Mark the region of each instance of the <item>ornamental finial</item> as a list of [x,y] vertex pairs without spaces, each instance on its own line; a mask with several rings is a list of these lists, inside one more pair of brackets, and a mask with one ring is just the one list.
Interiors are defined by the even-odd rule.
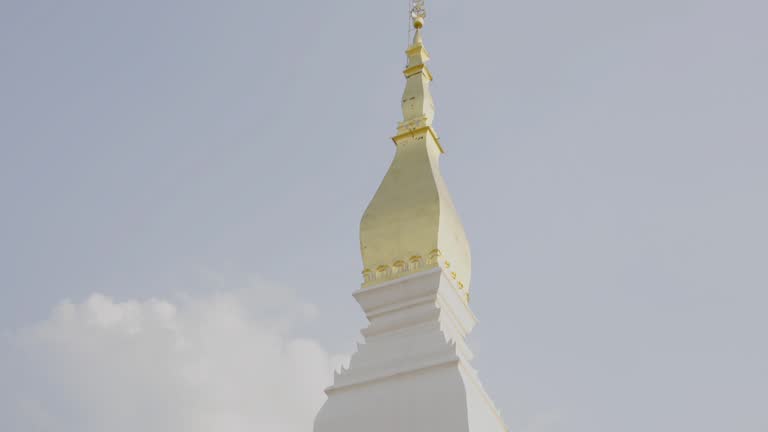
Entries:
[[424,20],[426,17],[425,0],[411,0],[411,18],[413,23],[413,27],[417,29],[423,28]]

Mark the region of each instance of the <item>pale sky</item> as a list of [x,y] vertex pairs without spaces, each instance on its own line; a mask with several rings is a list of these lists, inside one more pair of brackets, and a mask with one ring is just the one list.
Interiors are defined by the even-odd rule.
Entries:
[[[2,432],[243,431],[309,432],[331,369],[353,350],[365,318],[351,295],[361,281],[357,224],[394,154],[391,138],[399,121],[407,27],[407,1],[100,1],[2,0],[0,4],[0,425]],[[768,428],[768,48],[768,4],[763,0],[591,0],[509,1],[427,0],[428,19],[423,38],[432,56],[437,129],[446,151],[441,165],[474,251],[472,308],[481,321],[469,340],[483,382],[513,432],[765,432]]]

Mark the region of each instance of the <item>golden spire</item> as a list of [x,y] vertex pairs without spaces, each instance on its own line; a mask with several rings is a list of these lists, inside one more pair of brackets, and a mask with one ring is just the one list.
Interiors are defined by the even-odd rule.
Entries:
[[467,300],[470,280],[471,266],[469,246],[461,223],[439,169],[439,156],[443,151],[432,125],[434,117],[434,106],[429,87],[432,76],[426,64],[430,57],[423,44],[422,31],[424,21],[423,0],[414,0],[412,18],[415,34],[412,43],[406,51],[408,63],[404,71],[406,84],[402,99],[403,121],[398,124],[397,134],[393,139],[396,146],[396,153],[389,169],[363,216],[360,228],[361,253],[364,265],[364,287],[373,285],[430,269],[441,268]]
[[419,10],[416,5],[412,10],[412,17],[413,27],[416,29],[412,43],[406,51],[408,62],[404,74],[406,78],[406,85],[402,99],[403,120],[398,126],[398,133],[402,133],[425,126],[431,126],[434,118],[434,105],[429,87],[432,76],[426,64],[429,60],[429,55],[424,46],[421,32],[424,24],[423,1]]

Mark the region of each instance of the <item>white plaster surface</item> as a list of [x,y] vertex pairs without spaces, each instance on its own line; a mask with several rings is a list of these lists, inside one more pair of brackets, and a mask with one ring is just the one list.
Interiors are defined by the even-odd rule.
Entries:
[[315,432],[365,431],[370,432],[478,431],[493,432],[506,430],[498,411],[484,390],[469,362],[473,356],[463,340],[477,320],[462,299],[460,291],[443,269],[437,268],[357,291],[354,295],[366,313],[370,323],[363,331],[365,342],[352,357],[349,368],[337,374],[333,385],[326,390],[328,399],[315,419]]

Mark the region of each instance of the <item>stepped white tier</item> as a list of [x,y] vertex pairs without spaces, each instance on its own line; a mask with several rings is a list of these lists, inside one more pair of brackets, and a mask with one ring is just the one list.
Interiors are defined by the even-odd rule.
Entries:
[[357,291],[354,295],[368,316],[370,324],[363,332],[365,341],[351,360],[349,368],[336,375],[334,385],[326,390],[328,399],[315,420],[315,432],[338,432],[355,431],[378,432],[470,431],[499,432],[507,430],[499,413],[486,393],[469,362],[472,356],[463,339],[477,322],[450,276],[443,268],[436,268]]

